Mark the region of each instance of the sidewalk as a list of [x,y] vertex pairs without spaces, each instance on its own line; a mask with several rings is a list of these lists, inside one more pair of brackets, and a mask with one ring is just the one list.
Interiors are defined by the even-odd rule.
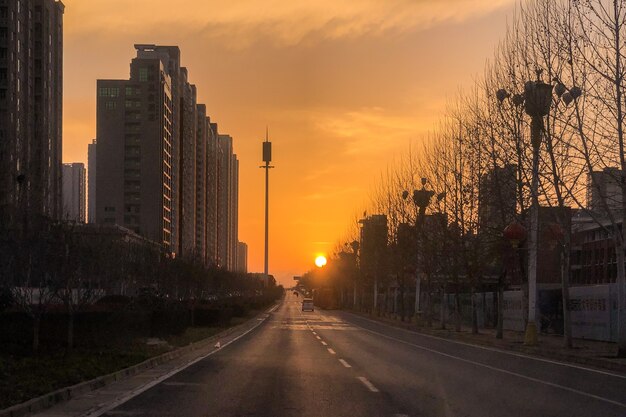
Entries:
[[244,336],[262,324],[276,308],[276,303],[272,308],[267,309],[244,323],[203,340],[167,353],[126,369],[50,393],[4,410],[0,410],[0,417],[34,416],[39,417],[57,417],[98,416],[168,378],[186,368],[218,351],[229,344]]
[[388,317],[378,317],[365,313],[349,311],[357,315],[378,321],[396,327],[402,328],[420,333],[467,343],[523,353],[529,355],[565,362],[574,363],[596,368],[626,373],[626,358],[616,358],[618,344],[614,343],[581,339],[573,339],[574,349],[568,349],[563,346],[563,336],[540,334],[538,346],[524,346],[524,333],[505,330],[502,339],[496,339],[496,329],[479,329],[479,334],[472,334],[470,326],[462,325],[460,333],[454,330],[454,324],[447,323],[446,330],[439,329],[440,321],[433,320],[433,327],[418,326],[413,322],[404,322]]

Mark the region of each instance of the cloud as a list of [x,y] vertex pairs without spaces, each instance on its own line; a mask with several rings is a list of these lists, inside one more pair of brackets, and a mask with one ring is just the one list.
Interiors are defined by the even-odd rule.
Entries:
[[511,0],[355,0],[340,1],[332,0],[301,1],[287,0],[246,0],[225,2],[218,0],[188,0],[173,7],[171,0],[74,0],[67,0],[66,18],[73,24],[65,26],[68,35],[106,31],[110,34],[146,33],[150,29],[162,32],[181,32],[220,40],[233,47],[248,47],[261,37],[268,37],[280,46],[295,45],[308,38],[324,39],[353,38],[367,35],[371,36],[425,29],[446,21],[461,21],[489,13],[515,1]]
[[356,111],[351,111],[338,115],[328,115],[319,119],[317,127],[325,131],[332,136],[345,140],[345,154],[354,155],[366,153],[376,153],[408,143],[407,141],[423,133],[419,128],[420,124],[416,117],[391,115],[384,109],[377,107],[365,108]]

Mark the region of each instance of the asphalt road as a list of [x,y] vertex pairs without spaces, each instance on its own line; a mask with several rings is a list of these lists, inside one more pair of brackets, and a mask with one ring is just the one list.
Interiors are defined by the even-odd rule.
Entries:
[[328,311],[300,312],[300,299],[289,294],[282,305],[264,322],[254,330],[217,352],[102,415],[107,416],[187,416],[191,417],[266,416],[330,417],[345,416],[561,416],[565,417],[626,416],[626,376],[543,360],[439,339],[389,327],[349,313]]

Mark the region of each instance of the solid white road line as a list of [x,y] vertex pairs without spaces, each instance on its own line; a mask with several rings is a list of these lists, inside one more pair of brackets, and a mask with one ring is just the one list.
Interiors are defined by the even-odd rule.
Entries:
[[322,345],[327,346],[327,343],[323,341],[321,341]]
[[367,378],[363,377],[356,377],[372,392],[379,392],[379,391]]
[[[88,412],[80,416],[83,417],[97,417],[102,415],[125,403],[135,397],[166,380],[172,376],[182,371],[212,355],[223,350],[224,348],[240,339],[256,329],[266,320],[262,321],[257,321],[254,326],[243,333],[222,345],[220,349],[216,349],[208,353],[190,361],[155,380],[131,392],[123,397],[116,400],[97,410]],[[280,305],[277,305],[267,312],[273,312]]]
[[[427,334],[409,330],[393,326],[374,320],[366,318],[350,312],[345,312],[348,314],[366,321],[406,333],[412,334],[427,338],[444,341],[450,343],[471,347],[478,349],[495,352],[508,355],[561,366],[578,369],[599,374],[610,376],[623,379],[626,379],[626,375],[622,375],[606,371],[599,370],[579,365],[527,355],[522,353],[512,352],[497,348],[478,345]],[[361,326],[355,325],[355,326],[363,328]]]
[[351,364],[350,366],[344,359],[339,359],[339,362],[346,368],[351,368]]
[[327,349],[330,354],[335,355],[336,353],[333,349],[329,348]]
[[498,372],[518,377],[527,380],[555,388],[561,389],[567,391],[598,400],[625,408],[626,408],[626,403],[616,401],[593,394],[558,384],[506,370],[457,356],[445,353],[396,338],[374,331],[356,325],[365,331],[382,337],[391,340],[426,351],[449,358],[454,359]]

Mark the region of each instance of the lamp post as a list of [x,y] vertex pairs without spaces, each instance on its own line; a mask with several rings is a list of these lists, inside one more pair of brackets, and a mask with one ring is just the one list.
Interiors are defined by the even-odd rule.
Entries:
[[[510,242],[514,250],[515,258],[515,262],[519,263],[520,261],[518,257],[519,253],[518,251],[527,236],[527,232],[523,225],[516,221],[514,221],[506,227],[503,232],[504,238]],[[498,290],[498,317],[496,338],[501,339],[503,338],[503,318],[504,310],[503,306],[504,290],[504,283],[499,281]]]
[[[517,94],[513,96],[515,100],[523,100],[524,110],[531,118],[531,142],[533,150],[531,192],[532,202],[530,212],[530,230],[528,247],[529,251],[528,282],[529,299],[528,320],[525,335],[525,345],[537,345],[536,311],[537,307],[537,251],[538,229],[538,214],[539,210],[538,193],[539,177],[538,173],[540,148],[544,126],[544,117],[548,115],[551,107],[553,85],[542,82],[541,77],[542,70],[537,69],[537,81],[529,81],[525,83],[523,96]],[[495,94],[500,102],[511,96],[502,88]]]
[[[422,241],[423,227],[425,219],[425,213],[426,209],[430,203],[431,198],[436,194],[431,190],[426,190],[425,186],[427,182],[427,178],[421,178],[422,189],[414,190],[412,198],[414,204],[418,209],[418,214],[416,218],[416,223],[415,225],[418,238],[418,246],[417,250],[419,259],[421,249],[420,242]],[[421,281],[420,272],[418,271],[419,265],[419,260],[418,262],[418,268],[416,268],[416,281],[415,304],[415,315],[418,316],[420,312],[420,305]],[[404,191],[401,195],[405,201],[409,195],[409,191]]]

